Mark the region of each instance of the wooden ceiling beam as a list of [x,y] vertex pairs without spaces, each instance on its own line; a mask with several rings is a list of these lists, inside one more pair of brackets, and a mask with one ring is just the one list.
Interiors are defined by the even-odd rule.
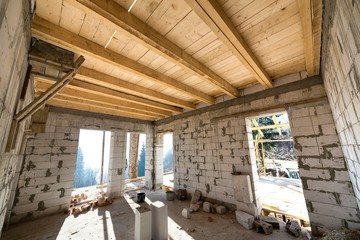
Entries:
[[130,113],[116,110],[112,110],[104,108],[93,106],[88,105],[64,100],[57,99],[53,99],[48,102],[49,105],[66,108],[74,109],[78,110],[85,111],[100,113],[117,116],[126,117],[137,119],[148,120],[152,121],[157,120],[157,118],[148,116],[148,117],[143,116]]
[[186,0],[187,3],[193,10],[228,47],[232,52],[247,68],[250,71],[260,84],[261,84],[266,88],[272,87],[272,81],[270,77],[258,60],[243,38],[241,36],[224,11],[216,0]]
[[[88,99],[81,99],[77,97],[71,96],[66,96],[62,94],[58,94],[53,98],[59,100],[77,103],[90,106],[117,111],[125,113],[130,113],[135,115],[139,115],[145,117],[159,118],[163,118],[164,116],[165,115],[154,113],[147,113],[139,110],[124,108],[120,105],[115,106],[110,104],[102,103],[97,101],[93,101]],[[40,94],[44,91],[38,90],[37,89],[37,93]]]
[[167,95],[129,82],[120,79],[85,67],[81,67],[77,73],[76,78],[87,82],[92,83],[105,87],[135,95],[149,99],[167,104],[192,110],[195,109],[195,104],[173,97]]
[[[154,112],[165,115],[171,115],[172,112],[181,112],[181,109],[152,101],[112,90],[76,80],[72,80],[75,81],[60,92],[62,93],[74,96],[85,99],[88,99],[115,105],[123,105],[127,107],[132,109],[136,109],[148,112]],[[35,88],[47,88],[51,84],[51,80],[40,78],[42,77],[36,77],[36,84]]]
[[224,93],[232,97],[239,97],[240,95],[239,91],[233,86],[221,77],[197,60],[174,43],[169,40],[118,4],[114,1],[92,0],[66,0],[71,4],[100,20],[105,22],[114,29],[119,32],[124,33],[163,57],[172,62],[181,66],[186,70],[196,75],[200,78],[214,85]]
[[[320,45],[315,50],[315,43],[317,39],[314,39],[314,31],[313,27],[315,23],[313,17],[313,3],[316,8],[321,8],[321,1],[317,0],[298,0],[297,2],[298,4],[301,22],[303,35],[305,58],[306,69],[308,77],[310,77],[319,74],[319,70],[318,63],[316,63],[315,56],[316,51],[320,51]],[[316,22],[320,21],[321,23],[321,19],[317,18]],[[315,27],[321,25],[316,23]],[[321,11],[318,11],[318,14],[321,14]],[[321,44],[316,44],[319,45]]]
[[128,72],[154,81],[158,83],[176,90],[192,97],[200,101],[210,104],[215,104],[215,98],[170,77],[164,74],[158,72],[150,68],[140,64],[133,60],[115,52],[105,48],[89,40],[47,21],[37,16],[36,15],[32,23],[32,36],[52,44],[77,53],[87,55],[121,68]]

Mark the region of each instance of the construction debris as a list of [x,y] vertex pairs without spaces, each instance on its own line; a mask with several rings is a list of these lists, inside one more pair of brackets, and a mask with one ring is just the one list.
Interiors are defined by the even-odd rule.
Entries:
[[201,191],[197,190],[196,189],[193,195],[191,200],[191,204],[196,204],[199,200],[200,202],[201,195]]
[[254,216],[251,215],[241,211],[236,211],[236,218],[239,223],[245,228],[249,230],[253,228],[254,224]]
[[254,220],[254,225],[256,229],[257,232],[259,233],[263,232],[266,235],[268,235],[272,233],[273,232],[273,228],[271,224],[267,223],[264,221],[260,220],[256,220],[255,222]]
[[190,212],[195,212],[199,211],[200,207],[200,205],[196,204],[190,204],[190,209],[189,207]]
[[85,193],[77,194],[71,196],[71,202],[70,206],[69,211],[68,211],[70,215],[76,215],[80,213],[86,212],[90,210],[95,208],[97,206],[99,207],[109,205],[112,203],[112,199],[108,198],[104,192],[100,192],[96,197],[96,199],[92,200],[87,200],[89,198],[88,197]]
[[280,227],[280,225],[278,219],[274,217],[268,216],[260,216],[260,220],[261,220],[267,223],[272,225],[273,229],[279,229]]
[[182,216],[185,218],[189,219],[190,217],[190,212],[189,208],[184,208],[182,211]]
[[212,205],[211,203],[206,201],[206,202],[203,203],[203,210],[206,212],[211,213]]
[[220,214],[225,214],[226,212],[226,208],[224,206],[220,205],[215,208],[217,213]]
[[297,220],[291,220],[289,219],[286,224],[286,228],[288,232],[289,232],[293,235],[297,237],[299,237],[301,233],[301,228]]

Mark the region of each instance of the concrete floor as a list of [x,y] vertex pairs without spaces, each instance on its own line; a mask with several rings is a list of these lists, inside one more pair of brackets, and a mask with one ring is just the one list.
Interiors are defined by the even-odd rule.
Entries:
[[[13,225],[1,235],[3,240],[24,239],[105,239],[134,239],[134,226],[135,218],[131,207],[136,207],[138,204],[134,202],[136,193],[132,193],[125,197],[114,201],[112,205],[98,208],[92,211],[76,216],[69,216],[62,214],[58,214],[51,216],[38,219],[30,222]],[[274,230],[273,234],[267,236],[263,234],[257,233],[253,230],[246,230],[236,221],[234,212],[229,212],[224,215],[213,214],[200,211],[196,213],[192,213],[190,219],[186,219],[181,216],[182,209],[189,206],[189,201],[167,201],[166,196],[164,191],[160,190],[155,192],[146,192],[147,202],[161,201],[167,204],[169,215],[168,219],[169,231],[169,239],[180,240],[185,240],[190,239],[201,240],[224,239],[228,240],[237,239],[266,239],[270,240],[289,239],[305,239],[305,237],[295,238],[285,231],[285,226],[283,223],[280,230]],[[209,217],[213,220],[209,222]]]

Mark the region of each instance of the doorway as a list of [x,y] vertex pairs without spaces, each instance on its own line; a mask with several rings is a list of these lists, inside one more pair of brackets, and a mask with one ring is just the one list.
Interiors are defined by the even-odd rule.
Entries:
[[304,227],[309,225],[309,219],[304,196],[302,184],[300,177],[297,158],[295,153],[294,142],[292,137],[287,112],[281,112],[272,114],[253,117],[247,119],[248,134],[250,147],[251,155],[251,160],[255,165],[257,169],[255,178],[259,180],[256,186],[256,192],[262,206],[262,210],[265,215],[271,214],[285,219],[292,218],[298,218]]

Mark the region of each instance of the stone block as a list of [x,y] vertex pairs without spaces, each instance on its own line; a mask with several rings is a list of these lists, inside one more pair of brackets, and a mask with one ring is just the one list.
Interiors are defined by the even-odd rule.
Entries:
[[233,181],[234,195],[236,200],[239,201],[248,203],[252,203],[253,201],[253,197],[251,185],[250,176],[248,175],[233,175],[232,177]]
[[199,211],[200,207],[200,205],[196,204],[190,204],[190,209],[189,207],[190,212],[195,212]]
[[236,218],[239,223],[245,228],[249,230],[253,228],[254,224],[254,216],[252,216],[244,212],[240,211],[236,211]]
[[182,211],[182,217],[189,219],[190,217],[190,212],[189,208],[184,208]]
[[203,205],[203,210],[206,212],[211,213],[212,205],[210,202],[204,202]]
[[224,206],[220,206],[222,205],[218,206],[215,208],[217,213],[220,214],[225,214],[226,212],[226,207]]

